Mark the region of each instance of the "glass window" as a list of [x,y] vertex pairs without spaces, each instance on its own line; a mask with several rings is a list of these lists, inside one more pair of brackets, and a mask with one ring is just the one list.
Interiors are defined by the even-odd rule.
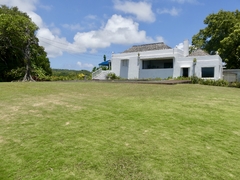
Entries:
[[214,67],[202,67],[202,78],[210,78],[214,77]]
[[143,60],[142,63],[142,69],[162,69],[169,68],[173,68],[173,60],[171,59],[157,59],[155,60]]
[[128,65],[128,60],[122,60],[122,66],[123,66],[127,67]]

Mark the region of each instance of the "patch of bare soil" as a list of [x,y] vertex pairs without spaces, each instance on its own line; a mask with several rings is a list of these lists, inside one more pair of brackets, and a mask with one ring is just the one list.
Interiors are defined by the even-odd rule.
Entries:
[[[46,109],[50,110],[55,108],[55,106],[63,106],[67,109],[69,109],[75,111],[82,109],[81,105],[76,104],[76,99],[74,99],[75,95],[63,94],[59,95],[49,95],[42,97],[29,97],[29,96],[22,98],[18,101],[13,104],[1,104],[0,115],[0,120],[8,121],[22,114],[23,115],[29,114],[33,115],[37,117],[41,117],[43,116],[42,111],[42,109],[46,108]],[[72,101],[73,103],[70,102]]]
[[47,108],[54,107],[55,105],[66,106],[64,107],[69,108],[75,110],[79,110],[82,108],[79,106],[74,105],[69,102],[68,101],[67,97],[63,95],[50,95],[40,99],[35,99],[33,102],[33,107],[49,107]]
[[0,136],[0,143],[4,143],[4,140],[2,136]]

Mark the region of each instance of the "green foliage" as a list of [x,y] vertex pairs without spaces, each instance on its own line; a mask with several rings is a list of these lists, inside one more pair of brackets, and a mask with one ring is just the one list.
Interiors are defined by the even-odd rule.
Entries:
[[120,77],[116,75],[117,74],[110,72],[112,73],[108,73],[106,77],[108,79],[115,80],[116,79],[120,79]]
[[218,52],[221,57],[223,61],[227,63],[226,68],[240,68],[240,42],[239,38],[240,32],[240,12],[237,10],[233,12],[220,10],[218,13],[208,15],[204,21],[207,26],[203,29],[200,30],[197,34],[193,36],[192,41],[193,47],[200,48],[206,51],[211,54],[215,54]]
[[10,71],[6,73],[8,79],[11,79],[18,80],[22,79],[24,75],[26,70],[25,69],[24,67],[20,68],[12,69]]
[[200,79],[200,78],[197,77],[197,76],[194,76],[190,77],[190,79],[193,85],[194,84],[198,84]]
[[106,66],[101,66],[100,68],[103,70],[108,70],[110,69]]
[[[234,30],[226,37],[221,41],[221,46],[219,49],[219,53],[226,56],[223,56],[224,60],[227,64],[227,67],[230,68],[234,69],[235,68],[240,68],[240,23],[236,23],[234,27]],[[239,20],[240,22],[240,17]]]
[[43,47],[39,46],[37,37],[36,36],[36,32],[39,28],[32,21],[30,17],[25,13],[19,11],[17,7],[9,8],[6,6],[0,6],[0,78],[4,81],[10,81],[20,77],[15,74],[19,69],[26,68],[26,72],[30,73],[31,68],[31,63],[34,63],[37,67],[41,68],[45,71],[47,75],[51,75],[50,63],[45,52]]
[[220,79],[219,80],[207,79],[198,78],[197,76],[193,76],[189,79],[191,79],[192,84],[197,84],[208,85],[215,86],[230,87],[235,87],[239,88],[240,86],[240,82],[230,83],[224,80]]
[[98,70],[100,68],[94,67],[93,66],[92,72],[94,72]]
[[173,79],[178,80],[190,80],[192,78],[188,77],[184,77],[180,76]]
[[43,47],[41,46],[35,45],[33,50],[32,51],[31,60],[32,64],[33,64],[36,66],[32,68],[42,68],[40,69],[44,70],[44,74],[47,76],[51,76],[52,74],[52,70],[50,66],[50,62],[48,58],[47,57],[47,53],[45,52]]
[[34,80],[39,81],[49,81],[50,79],[50,75],[49,77],[45,70],[41,67],[39,67],[34,64],[32,65],[33,67],[33,76]]
[[52,72],[51,80],[54,81],[58,81],[75,80],[90,80],[91,78],[91,72],[90,72],[86,70],[75,70],[59,69],[53,69]]

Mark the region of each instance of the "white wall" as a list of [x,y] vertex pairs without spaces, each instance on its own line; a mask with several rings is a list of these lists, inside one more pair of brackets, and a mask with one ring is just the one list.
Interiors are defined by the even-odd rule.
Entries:
[[112,72],[113,72],[118,76],[122,75],[123,79],[125,77],[122,72],[126,72],[126,69],[123,70],[121,66],[121,60],[125,60],[128,59],[129,61],[128,72],[126,73],[128,77],[127,79],[151,78],[166,78],[170,76],[172,77],[173,75],[173,69],[142,69],[141,65],[142,61],[143,60],[147,60],[159,58],[169,58],[174,59],[177,57],[183,57],[183,51],[176,48],[172,49],[157,50],[153,51],[139,52],[140,56],[138,59],[138,52],[128,53],[113,54],[112,57],[111,63],[112,67]]
[[138,57],[136,54],[134,57],[130,57],[129,60],[129,64],[128,75],[128,79],[138,79],[139,77],[139,66]]
[[[232,74],[236,76],[235,79],[236,81],[240,82],[240,69],[223,69],[223,75],[226,76],[229,74]],[[223,79],[228,80],[226,78]]]
[[173,73],[173,69],[172,68],[170,69],[141,69],[139,74],[140,74],[139,78],[141,79],[154,78],[160,78],[164,79],[170,77],[172,77]]
[[178,57],[175,63],[173,77],[178,77],[182,75],[181,73],[181,69],[184,67],[189,67],[189,76],[193,76],[193,67],[194,69],[193,63],[193,59],[196,58],[197,60],[197,62],[195,66],[195,75],[200,78],[202,77],[201,71],[202,73],[202,67],[214,67],[214,77],[210,79],[216,79],[214,80],[222,79],[222,61],[220,57],[221,56],[215,55],[211,56],[199,56],[183,57]]
[[[184,57],[183,51],[175,48],[173,49],[169,49],[152,51],[140,52],[140,61],[138,58],[138,52],[128,53],[113,54],[111,62],[112,66],[112,71],[118,76],[122,75],[125,78],[121,73],[125,72],[127,79],[151,78],[166,78],[170,76],[175,77],[182,76],[182,68],[189,68],[189,76],[193,76],[193,72],[194,68],[193,63],[193,59],[196,58],[197,62],[195,66],[195,75],[201,78],[202,76],[201,72],[203,67],[214,67],[214,77],[211,79],[222,79],[222,60],[219,55],[207,56],[198,56]],[[158,59],[165,58],[169,58],[173,59],[173,69],[142,69],[142,60],[156,59],[157,57]],[[128,69],[121,72],[121,60],[125,60],[127,59],[129,60]]]

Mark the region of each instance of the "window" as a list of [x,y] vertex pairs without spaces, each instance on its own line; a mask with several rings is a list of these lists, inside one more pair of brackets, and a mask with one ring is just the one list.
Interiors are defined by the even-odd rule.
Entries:
[[173,68],[173,62],[165,62],[164,64],[164,68]]
[[128,60],[122,60],[122,66],[128,67]]
[[173,60],[171,59],[157,59],[155,60],[143,60],[142,63],[142,69],[162,69],[169,68],[173,68]]
[[213,78],[214,76],[214,67],[202,67],[201,72],[202,70],[202,78]]

